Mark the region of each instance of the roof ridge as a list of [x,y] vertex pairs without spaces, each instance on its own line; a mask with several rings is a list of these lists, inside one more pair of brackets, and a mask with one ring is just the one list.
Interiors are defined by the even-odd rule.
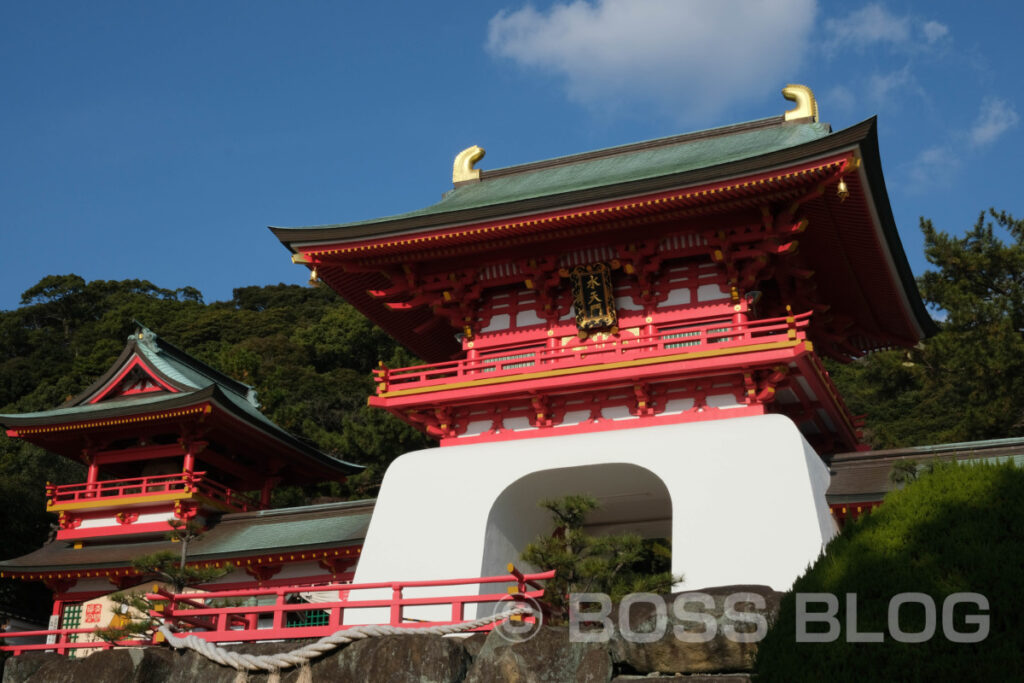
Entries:
[[[489,170],[480,169],[480,181],[522,173],[526,173],[542,169],[615,156],[654,148],[671,146],[778,126],[787,125],[783,115],[771,117],[730,125],[636,142],[561,156],[543,160]],[[475,181],[464,181],[471,183]]]
[[965,453],[977,451],[985,451],[1003,448],[1024,447],[1024,437],[1009,437],[1007,438],[913,446],[838,454],[831,459],[833,464],[889,459],[899,459],[934,454],[957,452]]
[[324,512],[334,510],[341,510],[365,508],[371,508],[376,504],[376,499],[358,499],[360,500],[341,501],[289,507],[234,513],[227,513],[221,516],[219,523],[244,520],[258,517],[263,518],[268,517],[294,515],[295,514]]
[[182,350],[137,321],[133,321],[138,327],[133,337],[138,340],[137,345],[140,350],[144,350],[145,346],[152,346],[155,352],[165,354],[169,359],[180,363],[225,389],[245,399],[256,408],[260,407],[255,388],[220,371]]

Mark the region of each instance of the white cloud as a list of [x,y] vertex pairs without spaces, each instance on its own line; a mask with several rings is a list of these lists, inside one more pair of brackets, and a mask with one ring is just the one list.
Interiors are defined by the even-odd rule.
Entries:
[[843,85],[836,85],[829,89],[819,98],[821,103],[830,111],[839,111],[845,113],[856,110],[857,100],[853,92],[847,87]]
[[953,148],[947,145],[926,148],[910,164],[908,175],[908,191],[919,194],[925,193],[930,191],[946,189],[952,185],[960,164],[959,156]]
[[490,20],[487,48],[493,55],[509,58],[524,66],[541,69],[564,76],[570,99],[588,105],[620,107],[654,106],[664,112],[673,112],[681,119],[707,119],[731,104],[790,82],[799,65],[815,19],[817,0],[575,0],[540,12],[531,6],[499,13]]
[[859,50],[881,43],[896,45],[906,43],[910,40],[911,21],[909,17],[897,17],[879,4],[869,4],[840,19],[827,19],[824,24],[827,37],[825,44],[826,52],[831,53],[848,48]]
[[926,47],[915,33],[918,28],[928,47],[949,34],[949,26],[934,20],[924,21],[917,17],[895,15],[881,4],[873,3],[854,11],[842,18],[825,20],[824,25],[826,38],[823,47],[826,54],[831,56],[843,50],[853,50],[862,52],[869,48],[883,46],[904,51],[918,51]]
[[947,26],[936,21],[932,20],[923,24],[922,29],[926,39],[929,44],[936,42],[943,37],[948,34],[949,30]]
[[1008,130],[1018,124],[1019,116],[1013,106],[1004,100],[990,97],[983,101],[977,118],[969,133],[969,139],[976,146],[984,145],[992,142]]
[[905,65],[902,69],[885,74],[874,74],[869,77],[867,86],[870,97],[878,103],[888,102],[894,100],[893,94],[909,90],[918,90],[910,71],[909,65]]

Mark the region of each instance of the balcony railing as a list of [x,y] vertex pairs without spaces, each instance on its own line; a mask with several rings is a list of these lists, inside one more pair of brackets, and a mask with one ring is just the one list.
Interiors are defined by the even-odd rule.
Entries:
[[262,505],[249,495],[232,489],[206,476],[206,472],[194,472],[101,481],[63,485],[46,485],[47,509],[53,511],[100,502],[109,502],[115,504],[128,504],[146,502],[156,496],[179,494],[184,498],[200,495],[224,505],[232,510],[243,511],[262,509]]
[[729,321],[716,321],[698,325],[679,323],[662,325],[654,334],[630,336],[624,333],[565,345],[558,348],[548,348],[543,342],[495,348],[480,352],[474,357],[441,363],[393,369],[383,367],[373,370],[379,396],[400,390],[441,385],[463,380],[476,379],[485,374],[489,377],[518,374],[536,370],[599,364],[644,357],[651,357],[734,349],[738,352],[744,347],[768,343],[805,339],[811,313],[802,314],[736,324]]

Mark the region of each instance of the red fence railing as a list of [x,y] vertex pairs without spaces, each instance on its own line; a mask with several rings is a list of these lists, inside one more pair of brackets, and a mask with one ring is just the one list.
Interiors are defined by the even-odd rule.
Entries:
[[[62,655],[73,654],[79,650],[110,649],[114,647],[136,647],[150,644],[150,640],[125,640],[114,643],[103,640],[95,636],[96,627],[89,628],[58,629],[12,632],[0,632],[0,651],[10,652],[16,656],[25,652],[38,651],[51,651]],[[51,642],[37,642],[6,644],[9,640],[47,640]],[[81,641],[79,636],[85,636]]]
[[[510,574],[490,577],[444,580],[291,586],[271,588],[174,594],[156,587],[146,597],[158,606],[151,614],[178,629],[212,642],[318,638],[355,625],[382,624],[408,628],[465,622],[467,605],[495,605],[495,613],[505,609],[497,603],[507,602],[509,608],[526,599],[539,601],[544,593],[543,581],[553,578],[555,571],[525,574],[509,565]],[[149,645],[150,641],[119,641],[116,645],[96,638],[94,628],[73,628],[1,633],[0,639],[21,640],[50,638],[52,642],[0,644],[0,649],[17,655],[31,651],[53,651],[64,655],[80,649],[107,649],[117,646]],[[356,613],[360,610],[377,610],[359,624],[343,624],[346,613]],[[387,597],[354,599],[353,594],[361,592],[385,592]],[[432,609],[436,618],[419,618],[408,612]],[[506,584],[501,592],[484,592],[485,586]],[[316,597],[326,593],[338,593],[338,600],[321,600]],[[225,606],[220,603],[237,601],[251,604]],[[464,593],[468,586],[477,586],[477,593]],[[491,624],[475,630],[490,630],[495,625]],[[79,637],[91,633],[85,640]],[[425,593],[413,596],[410,592]]]
[[61,485],[46,485],[47,508],[52,508],[71,503],[101,500],[122,500],[129,502],[148,496],[170,493],[198,493],[222,503],[235,510],[242,511],[263,509],[259,502],[246,494],[227,487],[207,477],[205,472],[182,473]]
[[[448,580],[392,582],[250,589],[204,593],[173,594],[157,589],[146,598],[161,605],[152,614],[209,642],[307,638],[319,638],[345,628],[368,623],[408,628],[467,622],[466,607],[470,605],[496,605],[505,601],[512,607],[517,599],[541,599],[545,590],[539,582],[553,578],[554,571],[524,575],[510,566],[511,574],[498,576]],[[356,593],[388,593],[387,597],[357,599]],[[213,607],[210,602],[241,601],[252,604]],[[507,584],[502,592],[485,593],[483,586]],[[456,592],[463,586],[478,586],[478,593],[469,594]],[[316,596],[338,592],[339,600],[325,600]],[[368,620],[359,619],[359,613],[366,610],[376,610]],[[492,624],[476,630],[491,630]],[[456,594],[447,595],[445,588]],[[423,595],[408,595],[421,591]],[[354,617],[346,620],[346,613]]]
[[621,335],[575,343],[559,348],[548,348],[541,343],[522,344],[480,351],[475,357],[441,363],[392,369],[384,367],[373,370],[378,393],[442,384],[479,375],[497,376],[529,372],[531,368],[548,369],[617,361],[642,356],[668,355],[712,349],[725,349],[777,341],[805,339],[811,313],[806,312],[798,315],[760,320],[737,324],[730,321],[714,321],[697,325],[678,323],[662,325],[655,334],[632,336]]

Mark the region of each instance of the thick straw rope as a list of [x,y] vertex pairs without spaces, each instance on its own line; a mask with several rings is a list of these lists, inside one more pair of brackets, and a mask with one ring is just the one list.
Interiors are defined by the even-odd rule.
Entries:
[[358,640],[389,635],[408,634],[427,634],[442,635],[463,632],[520,614],[533,613],[529,608],[521,607],[469,622],[423,627],[412,627],[404,628],[387,625],[363,625],[337,631],[314,642],[292,651],[271,655],[253,655],[229,651],[194,635],[176,636],[166,623],[158,628],[172,648],[179,649],[184,648],[194,650],[216,663],[234,668],[240,672],[261,670],[275,673],[291,667],[304,664],[345,644]]

